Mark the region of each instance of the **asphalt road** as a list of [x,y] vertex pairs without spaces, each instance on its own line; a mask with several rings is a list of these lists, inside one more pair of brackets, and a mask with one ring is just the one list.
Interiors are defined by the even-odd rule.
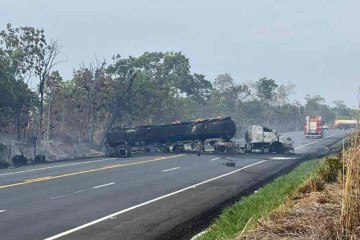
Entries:
[[[283,134],[291,137],[295,143],[295,154],[286,155],[266,154],[242,154],[226,155],[204,154],[200,156],[193,154],[166,154],[135,156],[127,159],[105,158],[31,166],[0,171],[0,239],[8,240],[28,239],[156,239],[173,239],[190,237],[195,228],[199,230],[207,225],[213,209],[217,209],[229,200],[253,190],[265,182],[299,163],[305,154],[318,154],[327,152],[326,147],[342,138],[346,131],[328,130],[323,140],[305,139],[302,132],[294,132]],[[227,162],[234,162],[236,167],[228,167],[223,164]]]

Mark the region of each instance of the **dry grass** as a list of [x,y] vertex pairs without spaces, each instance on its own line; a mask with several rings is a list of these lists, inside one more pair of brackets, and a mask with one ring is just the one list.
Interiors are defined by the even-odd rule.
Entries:
[[341,220],[340,222],[341,226],[341,239],[355,239],[360,238],[360,133],[358,130],[353,136],[351,140],[351,146],[348,150],[343,150],[343,166],[344,171],[343,180],[344,189],[342,197]]
[[322,192],[317,191],[309,193],[305,192],[305,193],[300,192],[294,196],[294,197],[272,213],[269,217],[261,219],[258,223],[258,227],[252,232],[247,232],[247,234],[240,237],[238,239],[294,239],[338,239],[339,224],[338,217],[341,211],[341,199],[342,185],[338,183],[334,183],[326,185]]

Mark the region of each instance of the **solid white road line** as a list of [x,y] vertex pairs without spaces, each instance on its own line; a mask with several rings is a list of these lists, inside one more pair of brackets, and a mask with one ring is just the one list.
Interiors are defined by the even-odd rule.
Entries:
[[243,170],[261,163],[266,162],[266,160],[262,160],[233,171],[204,181],[185,188],[179,190],[159,197],[145,202],[131,207],[114,213],[93,221],[77,227],[69,230],[50,237],[45,239],[46,240],[53,240],[65,236],[69,234],[85,228],[95,224],[106,220],[112,218],[116,216],[124,213],[152,203],[160,200],[177,194],[194,188],[201,185],[214,181],[221,178],[225,177]]
[[110,183],[109,183],[97,186],[93,187],[93,189],[95,189],[108,186],[115,184],[117,182],[112,182]]
[[345,132],[341,132],[343,133],[334,134],[329,136],[325,136],[325,139],[333,136],[341,135],[345,135],[347,133]]
[[301,132],[303,133],[288,134],[280,135],[280,137],[286,137],[295,136],[302,135],[305,133]]
[[304,147],[304,146],[308,146],[309,145],[317,142],[318,140],[314,141],[308,143],[295,148],[293,149],[298,149]]
[[107,161],[111,159],[112,158],[107,158],[105,159],[97,160],[81,162],[77,163],[66,164],[54,166],[41,168],[25,170],[23,171],[12,172],[8,173],[0,174],[0,176],[12,175],[22,173],[37,171],[49,169],[64,167],[78,165],[87,164],[97,162]]
[[274,160],[292,160],[297,158],[287,157],[273,157],[269,159]]
[[208,229],[205,230],[192,237],[191,240],[195,240],[199,238],[199,237],[203,235],[210,230]]
[[179,167],[173,167],[175,168],[165,169],[167,170],[163,170],[160,172],[166,172],[175,170],[181,168]]
[[211,159],[208,161],[213,161],[220,160],[220,158],[213,158],[215,159]]

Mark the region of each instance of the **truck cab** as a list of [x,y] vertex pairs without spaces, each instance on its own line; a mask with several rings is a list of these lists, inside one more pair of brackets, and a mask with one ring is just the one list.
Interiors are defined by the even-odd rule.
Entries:
[[265,149],[266,151],[280,153],[284,151],[284,147],[283,145],[279,140],[279,136],[277,132],[272,129],[263,126],[257,125],[253,125],[249,127],[245,133],[246,149],[248,151],[257,150],[261,150],[263,153]]

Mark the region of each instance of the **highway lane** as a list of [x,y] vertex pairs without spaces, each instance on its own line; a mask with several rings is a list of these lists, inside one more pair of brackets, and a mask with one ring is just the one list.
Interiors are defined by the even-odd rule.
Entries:
[[[231,197],[295,164],[298,160],[299,155],[248,154],[226,155],[203,154],[199,157],[193,154],[165,154],[161,155],[139,156],[126,159],[97,159],[27,167],[0,171],[0,231],[4,239],[42,239],[64,233],[63,239],[149,239],[156,238],[182,223],[219,204]],[[301,154],[323,150],[325,146],[341,138],[345,131],[331,130],[326,133],[328,137],[322,140],[306,139],[298,131],[290,134],[295,142],[295,151]],[[236,168],[229,168],[222,164],[228,161],[236,162]],[[72,232],[67,231],[85,224],[90,225]],[[97,220],[106,217],[101,221]]]

